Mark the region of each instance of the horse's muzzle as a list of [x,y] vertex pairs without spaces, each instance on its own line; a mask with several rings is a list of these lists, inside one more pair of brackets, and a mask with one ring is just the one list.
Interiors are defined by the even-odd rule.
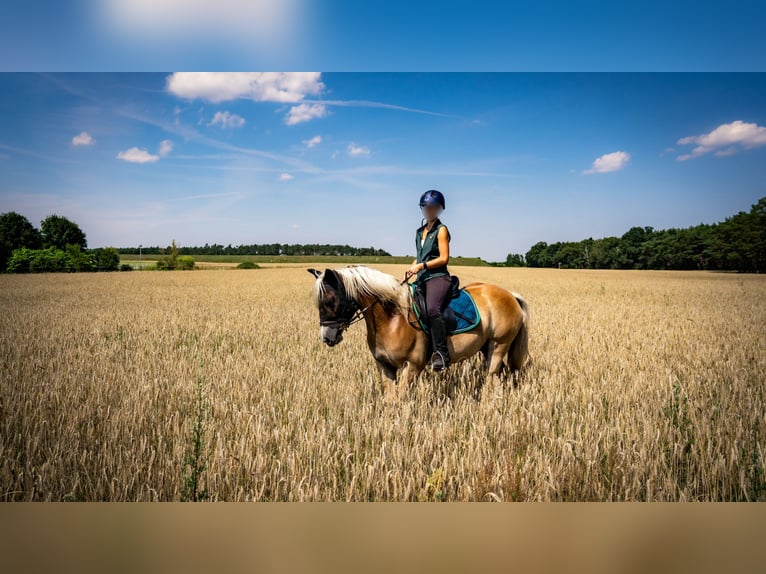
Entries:
[[335,327],[323,326],[320,329],[320,336],[323,342],[330,347],[332,347],[341,342],[343,338],[341,329]]

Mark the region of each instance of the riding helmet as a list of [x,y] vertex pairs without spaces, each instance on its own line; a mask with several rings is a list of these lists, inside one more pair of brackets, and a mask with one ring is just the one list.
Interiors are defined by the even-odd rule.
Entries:
[[419,204],[421,208],[428,205],[440,205],[442,209],[446,209],[445,200],[444,195],[440,191],[431,189],[423,193],[420,199]]

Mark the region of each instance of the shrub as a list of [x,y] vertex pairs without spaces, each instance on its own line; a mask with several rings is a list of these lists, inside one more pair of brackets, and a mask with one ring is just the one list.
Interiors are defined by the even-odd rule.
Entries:
[[36,250],[25,248],[20,248],[13,251],[8,261],[6,270],[10,273],[26,273],[30,272],[31,261]]
[[195,261],[193,257],[185,255],[176,257],[175,269],[186,270],[190,270],[194,269],[195,265]]
[[29,273],[52,272],[66,272],[72,270],[72,264],[70,261],[70,256],[67,252],[54,248],[49,248],[36,250],[25,248],[14,250],[8,263],[7,270],[10,273]]
[[124,263],[119,266],[119,270],[123,272],[133,271],[133,269],[132,265],[125,263]]
[[260,267],[259,265],[252,261],[244,261],[239,264],[238,264],[236,268],[239,269],[259,269]]
[[99,271],[117,271],[120,263],[120,258],[116,249],[112,247],[105,248],[99,248],[91,251],[94,270]]
[[[57,251],[63,254],[63,259],[64,269],[53,269],[56,271],[67,271],[76,272],[91,271],[95,270],[95,265],[92,254],[83,251],[79,244],[66,245],[66,251],[58,250],[54,248],[50,248],[42,251]],[[55,254],[56,261],[62,258],[60,254]],[[48,269],[42,269],[42,271],[48,271]]]
[[83,251],[79,245],[68,245],[65,251],[51,246],[44,249],[34,249],[22,248],[14,250],[7,264],[7,272],[12,273],[76,272],[84,272],[98,270],[116,270],[119,263],[119,256],[115,262],[116,251],[110,248],[91,251]]

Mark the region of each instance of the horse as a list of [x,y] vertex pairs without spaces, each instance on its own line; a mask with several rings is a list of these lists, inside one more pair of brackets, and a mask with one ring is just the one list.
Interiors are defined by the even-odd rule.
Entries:
[[[342,341],[344,331],[355,322],[364,320],[367,328],[367,343],[376,363],[384,397],[395,400],[400,400],[426,366],[429,344],[428,337],[413,318],[411,291],[409,285],[388,274],[363,265],[354,265],[343,268],[319,270],[307,269],[316,278],[312,294],[313,303],[319,310],[321,340],[331,348]],[[527,360],[530,316],[529,306],[522,296],[493,284],[474,282],[464,287],[474,299],[480,313],[480,322],[473,330],[448,336],[448,346],[452,363],[456,363],[482,352],[485,364],[485,383],[491,378],[514,373],[521,370]],[[481,392],[481,385],[474,390],[477,394]]]

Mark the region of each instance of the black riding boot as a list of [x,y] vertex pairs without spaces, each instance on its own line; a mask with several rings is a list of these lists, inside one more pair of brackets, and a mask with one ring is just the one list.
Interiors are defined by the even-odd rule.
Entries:
[[443,317],[439,316],[430,318],[430,328],[433,348],[434,352],[431,358],[431,368],[435,371],[441,371],[447,369],[450,364],[450,357],[447,342],[447,332],[445,323]]

